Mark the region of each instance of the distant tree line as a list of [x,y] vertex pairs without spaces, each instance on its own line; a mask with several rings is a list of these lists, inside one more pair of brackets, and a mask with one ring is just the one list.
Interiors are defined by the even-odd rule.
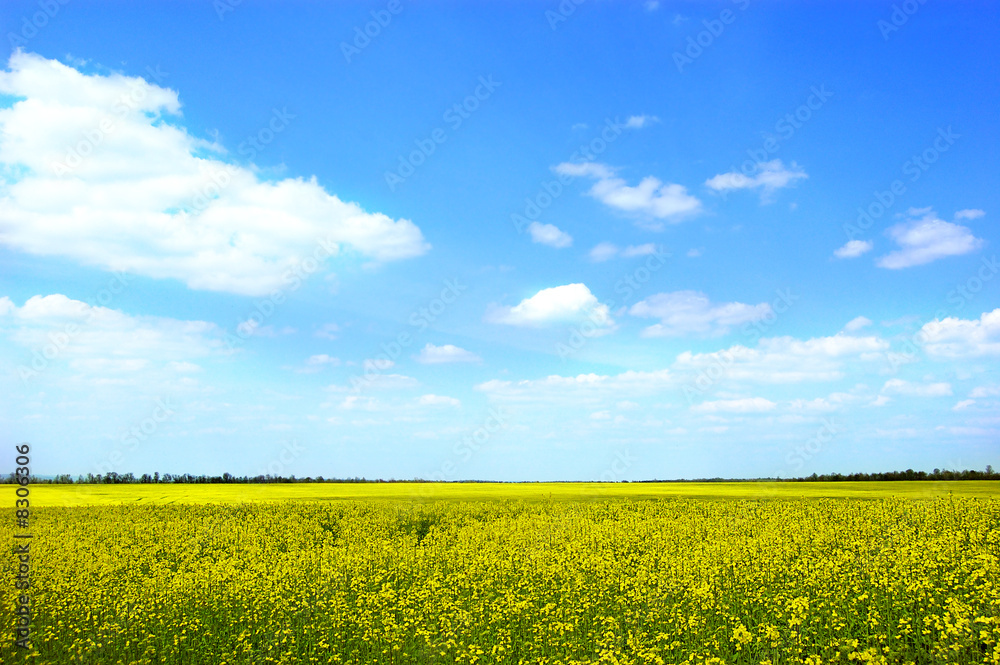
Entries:
[[[31,482],[35,484],[251,484],[274,483],[373,483],[434,482],[422,479],[402,480],[392,479],[338,478],[282,476],[269,475],[237,476],[227,473],[217,476],[206,475],[145,473],[138,477],[131,473],[81,474],[75,480],[69,473],[47,478],[31,476]],[[777,478],[738,479],[713,478],[688,480],[648,480],[631,482],[738,482],[759,481],[786,482],[933,481],[990,480],[1000,480],[1000,473],[995,472],[990,464],[984,471],[970,470],[958,471],[935,469],[931,472],[908,470],[876,473],[826,474],[787,479]],[[17,476],[12,473],[5,477],[0,475],[0,483],[17,484]],[[492,481],[450,481],[476,483]]]
[[932,472],[918,471],[913,470],[867,473],[842,474],[838,473],[826,474],[813,474],[807,477],[787,478],[759,478],[747,480],[743,479],[710,478],[693,480],[673,481],[666,481],[654,480],[632,482],[789,482],[855,482],[876,481],[880,482],[891,481],[927,481],[1000,480],[1000,473],[994,472],[992,465],[987,465],[985,471],[971,470],[954,471],[935,468]]

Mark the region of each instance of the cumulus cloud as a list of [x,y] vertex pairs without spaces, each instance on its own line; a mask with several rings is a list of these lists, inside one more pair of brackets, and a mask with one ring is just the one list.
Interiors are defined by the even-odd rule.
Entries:
[[730,172],[716,175],[705,182],[706,186],[715,191],[720,192],[743,189],[761,189],[761,200],[766,200],[779,189],[787,187],[802,179],[809,178],[804,170],[793,162],[790,167],[785,167],[780,158],[771,161],[759,163],[756,173],[751,176],[738,172]]
[[418,362],[425,364],[437,364],[463,362],[480,362],[481,358],[476,354],[456,346],[448,344],[437,346],[428,342],[414,358]]
[[717,304],[710,301],[706,294],[694,291],[676,291],[678,292],[656,294],[635,304],[628,311],[633,316],[661,319],[661,323],[647,327],[641,334],[646,337],[680,336],[687,334],[720,335],[727,333],[734,326],[758,320],[772,312],[771,306],[766,303],[752,305],[736,302]]
[[834,252],[834,256],[841,259],[848,258],[856,258],[873,249],[873,244],[871,241],[851,240]]
[[629,186],[624,179],[616,177],[614,169],[606,165],[594,162],[574,163],[565,162],[558,165],[553,169],[559,174],[577,177],[585,176],[598,180],[589,191],[590,195],[610,207],[623,212],[636,214],[674,223],[701,210],[701,202],[689,194],[683,185],[663,182],[652,176],[645,177],[636,187]]
[[528,228],[530,234],[533,242],[556,248],[565,248],[572,245],[572,237],[555,226],[551,224],[542,224],[536,221],[531,223]]
[[[288,285],[291,273],[309,256],[327,257],[348,251],[379,262],[415,257],[430,249],[417,226],[407,219],[394,220],[331,195],[313,179],[261,180],[255,167],[227,163],[223,146],[191,136],[179,123],[181,106],[177,93],[138,77],[89,75],[54,60],[16,51],[0,76],[0,93],[14,100],[0,111],[0,243],[28,254],[65,257],[84,265],[184,282],[189,288],[258,296]],[[269,130],[296,122],[286,111],[277,110],[259,120]]]
[[519,326],[538,326],[553,323],[579,321],[587,319],[599,327],[610,328],[614,326],[608,307],[597,299],[583,283],[577,283],[562,286],[543,289],[531,297],[523,300],[516,306],[510,307],[491,305],[487,312],[486,318],[487,322]]
[[900,379],[890,379],[885,382],[881,392],[888,395],[918,396],[924,397],[945,396],[952,396],[952,389],[950,384],[945,382],[941,382],[929,384],[923,384],[915,383]]
[[996,355],[1000,355],[1000,307],[990,312],[983,313],[979,319],[966,320],[954,317],[949,317],[942,320],[934,320],[924,324],[918,334],[924,345],[924,349],[929,355],[941,358],[957,359]]
[[935,212],[929,209],[912,210],[908,212],[914,219],[895,225],[887,229],[886,233],[900,248],[880,258],[877,262],[878,267],[890,269],[899,269],[923,265],[945,257],[963,255],[983,247],[984,241],[974,236],[968,227],[944,221],[938,218]]

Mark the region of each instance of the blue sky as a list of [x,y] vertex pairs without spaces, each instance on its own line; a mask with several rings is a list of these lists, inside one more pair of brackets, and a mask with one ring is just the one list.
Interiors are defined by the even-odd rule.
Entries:
[[998,13],[990,3],[787,3],[723,2],[324,3],[49,3],[4,2],[0,24],[6,54],[0,78],[0,412],[9,441],[34,444],[34,473],[174,472],[512,480],[794,476],[812,473],[997,466],[1000,429],[1000,280],[997,276]]

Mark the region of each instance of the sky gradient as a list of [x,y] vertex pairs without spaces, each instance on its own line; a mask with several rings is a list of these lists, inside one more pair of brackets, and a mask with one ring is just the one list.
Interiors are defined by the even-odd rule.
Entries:
[[0,68],[0,413],[7,443],[31,442],[34,474],[185,472],[412,479],[571,480],[782,476],[902,469],[980,468],[1000,462],[1000,287],[997,250],[1000,22],[996,3],[791,3],[719,2],[335,3],[126,2],[4,2],[0,22],[6,57]]

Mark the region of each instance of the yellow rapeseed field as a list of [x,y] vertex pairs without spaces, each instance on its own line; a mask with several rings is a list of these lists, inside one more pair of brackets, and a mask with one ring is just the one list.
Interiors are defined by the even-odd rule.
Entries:
[[[587,500],[484,499],[419,502],[381,499],[150,505],[146,503],[37,508],[32,515],[34,651],[18,652],[7,638],[0,647],[0,662],[132,664],[401,663],[1000,663],[1000,500],[994,497],[878,498],[665,498],[642,500],[612,496]],[[15,591],[10,583],[0,586],[0,623],[14,626]],[[12,543],[11,519],[6,519],[0,537]]]

